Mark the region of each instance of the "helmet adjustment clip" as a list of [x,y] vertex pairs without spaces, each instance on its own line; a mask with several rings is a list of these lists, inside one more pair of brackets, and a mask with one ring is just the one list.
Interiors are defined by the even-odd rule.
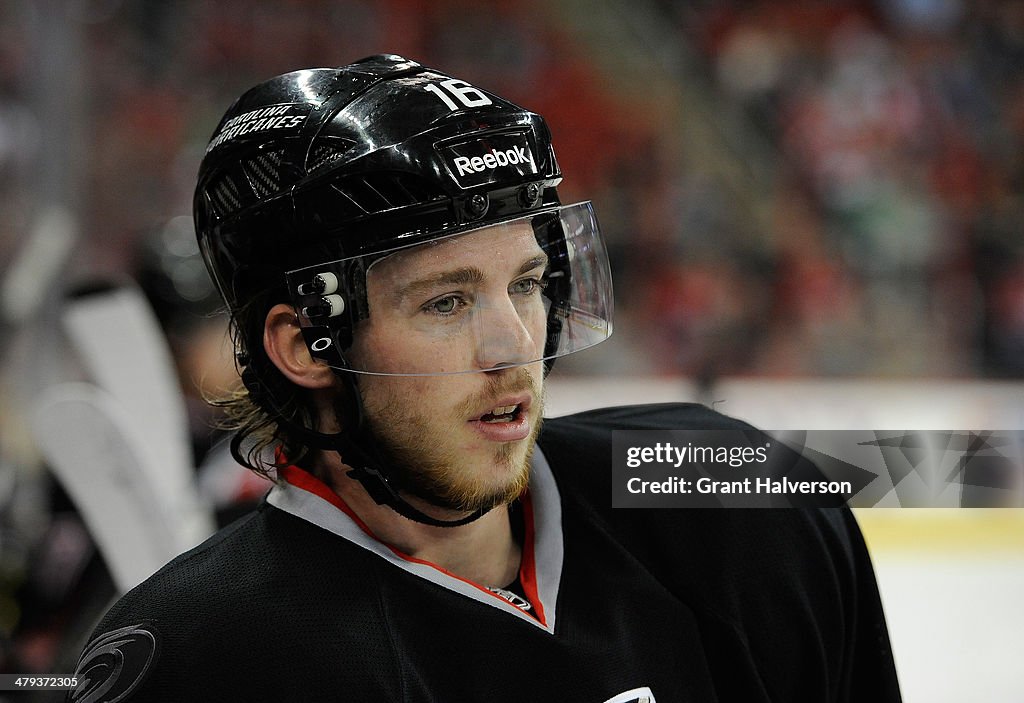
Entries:
[[297,288],[298,295],[329,295],[335,293],[339,287],[339,282],[338,278],[334,273],[328,272],[315,274],[310,282],[301,284]]
[[314,304],[302,307],[301,314],[308,319],[327,317],[335,317],[342,314],[345,310],[345,301],[340,295],[334,294],[319,297],[321,298]]

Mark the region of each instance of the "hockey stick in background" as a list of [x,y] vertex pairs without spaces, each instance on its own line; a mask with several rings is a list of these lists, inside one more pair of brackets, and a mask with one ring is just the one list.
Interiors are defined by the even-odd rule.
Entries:
[[72,344],[91,376],[124,411],[124,417],[110,426],[123,427],[131,438],[138,438],[147,449],[137,469],[150,484],[163,513],[171,519],[177,552],[190,548],[211,534],[216,529],[212,513],[200,500],[196,488],[187,414],[177,374],[165,336],[143,294],[134,286],[105,286],[82,292],[68,300],[63,311],[64,325]]
[[153,467],[159,460],[121,404],[107,392],[88,383],[64,383],[44,391],[30,419],[32,433],[43,456],[80,512],[108,567],[119,592],[123,593],[140,582],[181,551],[178,521],[157,491],[158,487],[142,467]]

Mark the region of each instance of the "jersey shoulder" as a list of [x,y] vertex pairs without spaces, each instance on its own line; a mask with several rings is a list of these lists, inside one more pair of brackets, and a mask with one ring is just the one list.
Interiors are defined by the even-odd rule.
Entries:
[[599,434],[613,430],[705,429],[709,430],[754,429],[748,423],[723,414],[701,404],[681,402],[604,407],[546,419],[541,435]]
[[[664,404],[601,409],[547,420],[538,442],[562,493],[563,521],[589,524],[609,535],[668,590],[690,606],[699,620],[707,646],[717,653],[710,659],[716,677],[728,691],[729,681],[740,681],[735,662],[757,661],[766,689],[781,692],[779,700],[801,700],[798,690],[862,691],[849,700],[898,700],[898,689],[873,569],[856,520],[849,508],[686,508],[612,509],[612,443],[615,430],[719,430],[758,431],[747,423],[695,404]],[[746,693],[736,690],[730,699],[745,699]],[[794,668],[793,660],[806,663]],[[808,471],[818,471],[810,461]]]
[[288,691],[273,692],[274,679],[265,674],[280,669],[280,651],[325,651],[327,641],[335,648],[360,647],[376,655],[375,662],[389,661],[389,646],[381,632],[373,562],[364,551],[316,526],[265,503],[192,550],[180,555],[118,600],[103,617],[83,651],[76,671],[82,683],[70,701],[155,700],[288,700]]
[[664,403],[658,404],[620,406],[595,409],[569,415],[545,419],[537,442],[560,484],[570,491],[600,505],[610,501],[612,482],[611,462],[614,433],[619,431],[688,430],[709,431],[732,430],[747,432],[757,432],[755,428],[746,422],[724,415],[705,406],[693,403]]
[[[697,404],[671,403],[604,408],[547,420],[537,441],[558,483],[565,505],[578,508],[628,534],[640,529],[650,533],[643,540],[674,541],[681,547],[692,543],[686,536],[700,535],[704,546],[734,554],[746,544],[756,551],[773,553],[776,558],[803,548],[810,541],[830,540],[841,552],[855,522],[847,509],[782,509],[678,508],[612,509],[612,453],[614,433],[618,431],[655,430],[733,430],[745,433],[760,432],[750,424]],[[817,471],[812,462],[802,460],[813,471]]]

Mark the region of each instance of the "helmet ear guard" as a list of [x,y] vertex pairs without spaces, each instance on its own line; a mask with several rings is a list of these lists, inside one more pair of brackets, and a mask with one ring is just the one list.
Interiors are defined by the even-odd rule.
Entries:
[[366,262],[361,259],[352,259],[334,271],[325,269],[312,274],[308,282],[300,283],[297,278],[289,276],[288,283],[292,299],[302,324],[302,332],[306,345],[312,356],[337,369],[347,369],[348,365],[342,352],[352,345],[355,325],[369,315],[366,298]]
[[[333,368],[344,369],[347,364],[343,355],[340,351],[344,344],[351,344],[351,327],[345,327],[335,330],[325,325],[313,325],[308,327],[303,327],[301,331],[307,347],[314,358],[322,360]],[[337,338],[341,343],[334,342]]]

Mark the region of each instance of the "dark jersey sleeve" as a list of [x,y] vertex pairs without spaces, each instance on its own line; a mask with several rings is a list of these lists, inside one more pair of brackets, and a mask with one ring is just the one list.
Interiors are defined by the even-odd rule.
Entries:
[[602,409],[547,421],[539,442],[559,482],[567,509],[592,513],[663,585],[692,608],[700,623],[703,650],[721,701],[805,701],[817,703],[895,702],[901,699],[875,576],[859,527],[849,508],[669,509],[611,509],[611,431],[652,429],[751,430],[750,426],[699,405],[665,404]]
[[79,684],[67,699],[72,703],[241,701],[264,702],[399,700],[400,672],[396,669],[393,648],[382,627],[373,560],[325,531],[266,504],[177,558],[123,597],[106,613],[84,648],[76,672]]

